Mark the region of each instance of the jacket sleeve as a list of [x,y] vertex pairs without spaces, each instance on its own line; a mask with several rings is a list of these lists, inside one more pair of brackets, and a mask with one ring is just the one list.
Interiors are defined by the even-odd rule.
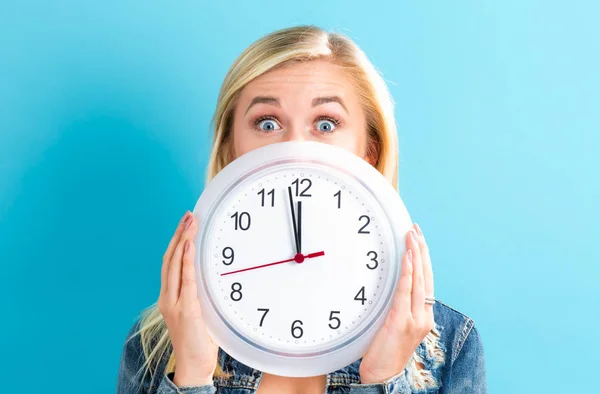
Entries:
[[192,386],[183,386],[177,387],[173,382],[174,374],[175,373],[171,372],[167,374],[164,374],[162,379],[158,388],[157,394],[216,394],[216,388],[214,384],[210,385]]
[[139,334],[132,337],[139,327],[139,320],[130,330],[122,350],[118,373],[116,391],[117,394],[184,394],[212,394],[216,393],[216,387],[213,385],[191,386],[186,386],[178,387],[173,383],[174,373],[163,374],[164,368],[156,368],[162,375],[155,376],[150,383],[150,373],[144,374],[144,366],[145,358],[141,344],[141,339]]
[[465,340],[463,345],[455,359],[452,366],[449,382],[449,390],[443,391],[448,394],[483,394],[487,393],[486,374],[482,342],[479,333],[473,325]]
[[412,394],[408,378],[406,369],[400,373],[380,383],[366,384],[351,384],[349,393],[352,394]]

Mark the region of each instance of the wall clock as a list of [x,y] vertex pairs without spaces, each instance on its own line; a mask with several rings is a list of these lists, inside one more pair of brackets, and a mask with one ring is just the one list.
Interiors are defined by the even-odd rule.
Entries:
[[318,142],[292,142],[274,143],[251,151],[229,164],[206,186],[193,211],[200,226],[195,241],[196,248],[195,265],[199,296],[209,335],[226,352],[242,363],[270,374],[299,377],[325,374],[346,366],[363,356],[386,316],[399,278],[401,258],[405,251],[405,236],[413,224],[399,195],[385,178],[367,162],[345,149]]

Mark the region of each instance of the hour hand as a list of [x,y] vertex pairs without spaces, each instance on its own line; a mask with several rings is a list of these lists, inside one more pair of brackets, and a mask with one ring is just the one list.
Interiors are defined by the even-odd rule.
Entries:
[[298,232],[295,216],[294,207],[292,195],[292,191],[291,187],[288,187],[288,194],[289,198],[290,206],[291,217],[293,225],[294,238],[296,247],[296,253],[300,255],[300,246]]

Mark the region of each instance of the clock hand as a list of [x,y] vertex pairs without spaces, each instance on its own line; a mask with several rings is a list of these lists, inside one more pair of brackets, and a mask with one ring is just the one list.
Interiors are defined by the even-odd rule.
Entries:
[[269,266],[271,266],[294,261],[298,263],[302,263],[306,259],[324,256],[325,252],[321,251],[319,252],[311,253],[306,255],[298,254],[293,258],[272,263],[256,266],[238,270],[228,272],[220,274],[220,276],[223,276],[241,272],[246,271],[252,270]]
[[301,241],[302,233],[301,229],[302,219],[302,201],[299,200],[297,203],[298,205],[298,232],[298,253],[301,254],[302,252],[302,245]]
[[299,241],[298,232],[296,224],[296,220],[294,210],[291,187],[288,187],[288,193],[292,218],[293,227],[295,243],[296,247],[296,253],[300,255],[300,248]]

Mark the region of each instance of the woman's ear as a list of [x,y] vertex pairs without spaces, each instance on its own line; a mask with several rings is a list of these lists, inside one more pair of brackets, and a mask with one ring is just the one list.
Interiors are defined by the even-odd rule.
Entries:
[[367,161],[374,167],[376,167],[378,161],[378,157],[377,156],[369,155],[367,157]]
[[379,141],[373,137],[369,137],[367,143],[365,155],[365,160],[375,167],[379,161],[380,149]]

